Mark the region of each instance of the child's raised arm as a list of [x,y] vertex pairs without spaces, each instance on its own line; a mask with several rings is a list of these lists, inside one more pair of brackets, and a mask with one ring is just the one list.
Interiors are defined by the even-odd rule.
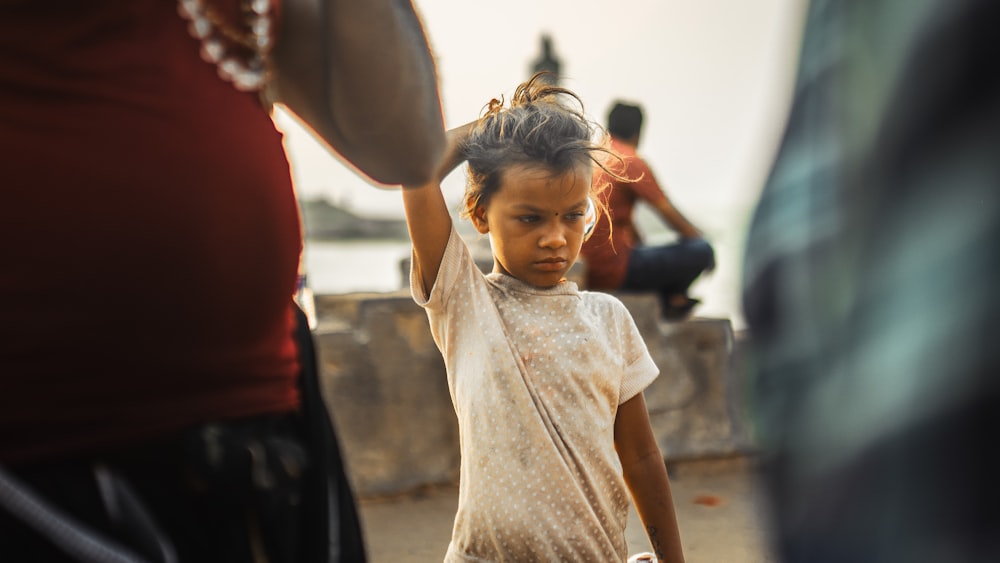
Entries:
[[441,181],[460,164],[466,159],[461,150],[466,137],[476,122],[472,122],[447,131],[447,147],[443,160],[431,180],[427,184],[413,186],[405,185],[403,189],[403,198],[408,227],[414,250],[416,264],[424,286],[428,291],[433,287],[450,234],[452,225],[448,208],[440,187]]

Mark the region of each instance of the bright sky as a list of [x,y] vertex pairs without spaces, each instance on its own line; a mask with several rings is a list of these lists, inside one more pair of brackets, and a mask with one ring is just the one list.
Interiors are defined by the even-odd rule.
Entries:
[[[774,153],[785,119],[806,0],[507,0],[498,3],[481,0],[416,0],[437,60],[447,127],[457,126],[476,117],[485,103],[501,94],[508,96],[518,83],[529,77],[531,65],[541,52],[540,36],[550,34],[556,56],[562,61],[562,84],[580,94],[590,118],[602,125],[612,101],[619,98],[642,104],[646,116],[640,150],[678,207],[703,208],[709,203],[748,204],[757,197]],[[305,198],[323,197],[364,214],[402,217],[402,207],[398,192],[376,189],[350,171],[286,116],[276,117],[284,131],[298,191]],[[462,191],[462,173],[455,172],[444,185],[448,199],[455,201]]]

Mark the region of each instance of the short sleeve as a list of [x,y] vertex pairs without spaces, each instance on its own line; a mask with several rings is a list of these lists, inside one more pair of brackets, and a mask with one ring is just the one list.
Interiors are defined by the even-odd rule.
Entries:
[[619,404],[622,404],[641,392],[656,379],[659,373],[659,369],[655,363],[631,315],[622,304],[618,311],[622,318],[620,325],[622,329],[623,351],[626,363],[619,395]]
[[433,309],[442,309],[450,296],[448,291],[456,286],[455,282],[462,272],[464,255],[469,252],[460,236],[453,226],[446,246],[435,282],[429,290],[424,285],[415,254],[411,250],[410,271],[410,283],[411,295],[415,302],[422,307]]

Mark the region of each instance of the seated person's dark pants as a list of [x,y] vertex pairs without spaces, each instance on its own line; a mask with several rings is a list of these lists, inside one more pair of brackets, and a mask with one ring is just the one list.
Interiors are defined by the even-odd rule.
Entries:
[[634,248],[631,253],[625,279],[620,289],[626,291],[653,291],[659,295],[665,314],[672,308],[671,303],[679,297],[686,298],[689,286],[705,271],[715,267],[714,251],[709,243],[703,239],[683,239],[676,243],[662,246],[642,246]]

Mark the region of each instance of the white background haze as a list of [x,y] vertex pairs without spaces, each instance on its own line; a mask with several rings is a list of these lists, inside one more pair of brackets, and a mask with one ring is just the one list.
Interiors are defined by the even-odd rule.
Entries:
[[[590,118],[603,126],[609,107],[617,98],[640,104],[646,118],[639,150],[676,206],[709,236],[720,257],[716,292],[724,294],[721,314],[735,315],[743,236],[747,222],[770,166],[786,120],[806,0],[508,0],[502,3],[479,0],[416,0],[438,65],[446,127],[453,127],[474,119],[491,97],[508,96],[531,72],[531,65],[541,54],[541,35],[550,35],[555,53],[562,63],[560,84],[578,93]],[[284,132],[296,188],[301,199],[323,198],[365,216],[402,218],[403,212],[398,192],[377,188],[356,175],[303,130],[291,117],[279,111],[275,120]],[[460,168],[443,183],[447,199],[458,203],[465,178]]]

